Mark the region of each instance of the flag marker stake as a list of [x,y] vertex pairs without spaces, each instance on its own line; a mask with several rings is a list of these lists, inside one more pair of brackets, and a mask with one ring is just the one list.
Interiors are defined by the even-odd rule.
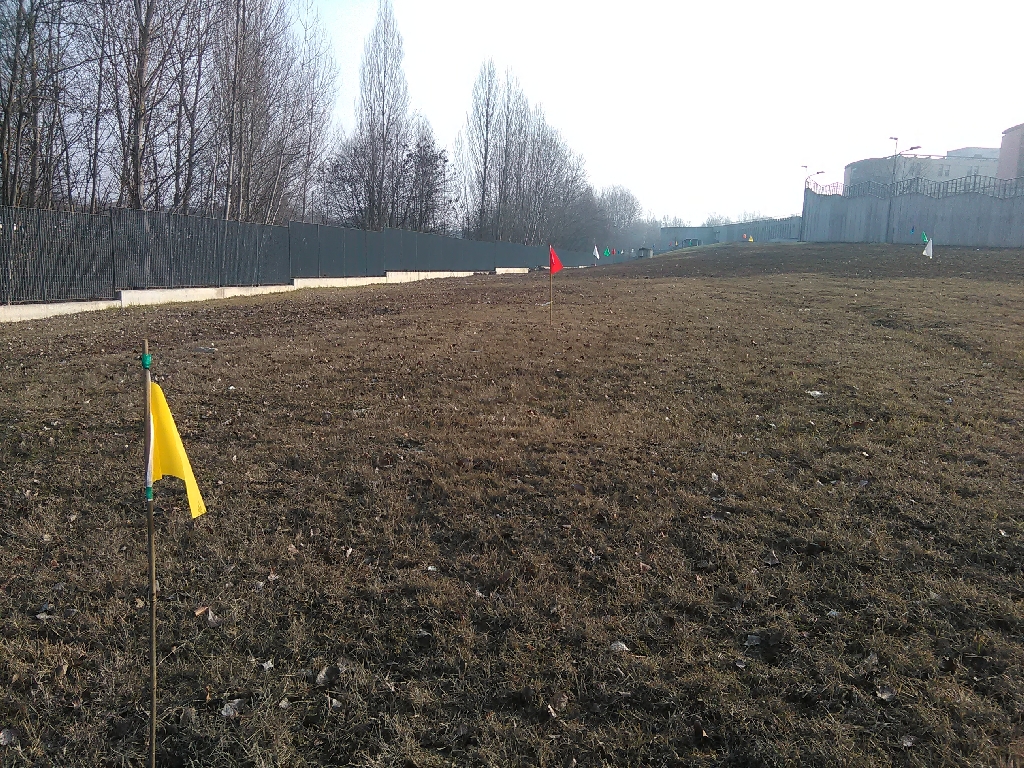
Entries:
[[148,346],[148,338],[143,341],[143,354],[141,360],[144,371],[144,402],[145,446],[144,457],[146,464],[146,488],[147,514],[150,605],[150,707],[149,742],[149,768],[156,768],[157,673],[156,598],[154,512],[154,495],[148,471],[152,448],[151,387],[151,357]]
[[555,272],[560,271],[563,267],[552,245],[549,245],[549,327],[553,322],[553,276]]

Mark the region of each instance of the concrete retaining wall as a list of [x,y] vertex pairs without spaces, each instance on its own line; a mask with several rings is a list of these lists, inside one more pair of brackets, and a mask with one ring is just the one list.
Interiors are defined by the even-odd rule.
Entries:
[[939,245],[1018,248],[1024,247],[1024,197],[1001,199],[981,194],[967,193],[938,199],[918,194],[899,195],[892,198],[864,197],[844,197],[840,195],[821,195],[805,189],[803,240],[810,242],[884,242],[920,244],[923,231]]
[[869,196],[848,198],[837,195],[819,195],[809,190],[805,190],[802,240],[809,242],[865,242],[878,243],[886,241],[886,225],[888,214],[888,200]]

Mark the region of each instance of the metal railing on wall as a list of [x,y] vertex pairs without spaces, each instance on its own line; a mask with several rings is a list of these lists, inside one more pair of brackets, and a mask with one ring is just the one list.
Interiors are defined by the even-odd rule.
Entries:
[[[0,207],[0,304],[117,298],[118,291],[133,289],[265,285],[285,284],[294,278],[383,276],[389,271],[458,272],[491,272],[500,267],[534,268],[548,263],[547,247],[478,241],[399,230],[370,231],[295,222],[286,227],[179,215],[162,212],[114,209],[103,215]],[[615,263],[632,258],[627,253],[596,261],[591,253],[559,249],[560,259],[568,267]]]
[[1002,199],[1024,197],[1024,178],[1012,179],[1001,179],[983,176],[968,176],[940,182],[918,177],[899,181],[894,184],[884,184],[872,181],[849,185],[838,182],[828,185],[820,185],[811,180],[807,181],[806,188],[818,195],[831,195],[847,197],[874,197],[885,198],[903,195],[916,194],[937,199],[966,194],[977,194]]

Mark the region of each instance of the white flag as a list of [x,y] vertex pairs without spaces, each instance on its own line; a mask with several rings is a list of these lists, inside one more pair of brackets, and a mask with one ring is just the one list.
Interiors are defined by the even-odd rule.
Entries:
[[927,243],[923,252],[923,255],[927,255],[930,260],[933,256],[933,243],[932,239],[928,239]]
[[596,259],[600,259],[600,254],[596,245],[594,247],[594,254],[593,254]]

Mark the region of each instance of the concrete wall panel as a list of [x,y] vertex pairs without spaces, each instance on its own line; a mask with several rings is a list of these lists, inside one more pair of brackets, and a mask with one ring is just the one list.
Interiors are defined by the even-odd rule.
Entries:
[[893,243],[920,244],[923,232],[940,245],[1019,248],[1024,246],[1024,197],[1001,199],[982,194],[968,193],[938,199],[918,194],[899,195],[892,198],[821,195],[806,189],[804,210],[803,239],[809,242],[887,242],[887,228]]

